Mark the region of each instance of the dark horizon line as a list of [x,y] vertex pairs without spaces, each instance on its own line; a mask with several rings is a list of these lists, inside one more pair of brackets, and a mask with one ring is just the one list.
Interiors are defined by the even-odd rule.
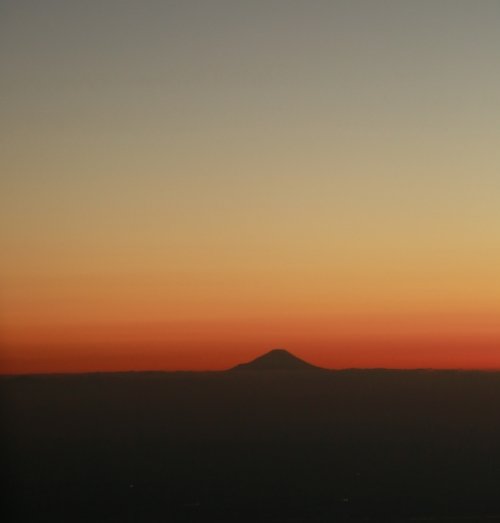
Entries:
[[[223,369],[216,369],[196,370],[184,369],[170,370],[166,369],[118,370],[104,370],[53,372],[37,372],[5,373],[0,371],[0,378],[18,377],[83,376],[95,375],[140,374],[212,374],[229,373],[233,374],[234,367]],[[446,368],[422,367],[409,368],[371,367],[356,367],[332,368],[316,367],[316,370],[333,373],[354,371],[365,372],[407,372],[405,373],[418,372],[449,373],[451,372],[460,373],[478,373],[489,374],[500,373],[500,368]],[[237,373],[236,375],[255,373],[261,373],[298,374],[309,373],[309,370],[290,370],[276,369],[256,370],[249,369]]]

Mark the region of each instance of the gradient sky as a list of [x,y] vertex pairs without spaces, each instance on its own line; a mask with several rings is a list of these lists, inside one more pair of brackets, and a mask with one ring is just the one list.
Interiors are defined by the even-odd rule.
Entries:
[[2,0],[0,7],[0,146],[1,150],[0,367],[1,373],[144,369],[213,369],[227,367],[277,346],[324,366],[500,368],[500,4],[497,0],[193,1]]

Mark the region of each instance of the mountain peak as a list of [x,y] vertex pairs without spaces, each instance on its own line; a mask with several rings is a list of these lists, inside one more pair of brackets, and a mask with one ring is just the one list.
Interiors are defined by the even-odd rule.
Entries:
[[240,364],[231,370],[284,370],[288,371],[293,370],[318,370],[319,368],[295,356],[285,349],[278,348],[272,350],[257,358],[249,362]]

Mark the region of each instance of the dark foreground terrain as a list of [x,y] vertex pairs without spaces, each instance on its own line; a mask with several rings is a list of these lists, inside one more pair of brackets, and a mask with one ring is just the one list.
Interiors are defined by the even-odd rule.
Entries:
[[5,377],[0,379],[2,435],[3,521],[36,522],[196,522],[207,521],[296,522],[375,521],[500,521],[500,373],[408,371],[307,371],[251,370],[207,373],[139,373]]

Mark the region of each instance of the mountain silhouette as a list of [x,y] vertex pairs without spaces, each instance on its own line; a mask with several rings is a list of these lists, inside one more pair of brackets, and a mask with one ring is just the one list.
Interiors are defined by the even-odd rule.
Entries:
[[283,371],[312,370],[324,370],[305,361],[295,356],[286,350],[282,349],[274,349],[259,357],[249,362],[240,364],[230,370],[278,370]]

